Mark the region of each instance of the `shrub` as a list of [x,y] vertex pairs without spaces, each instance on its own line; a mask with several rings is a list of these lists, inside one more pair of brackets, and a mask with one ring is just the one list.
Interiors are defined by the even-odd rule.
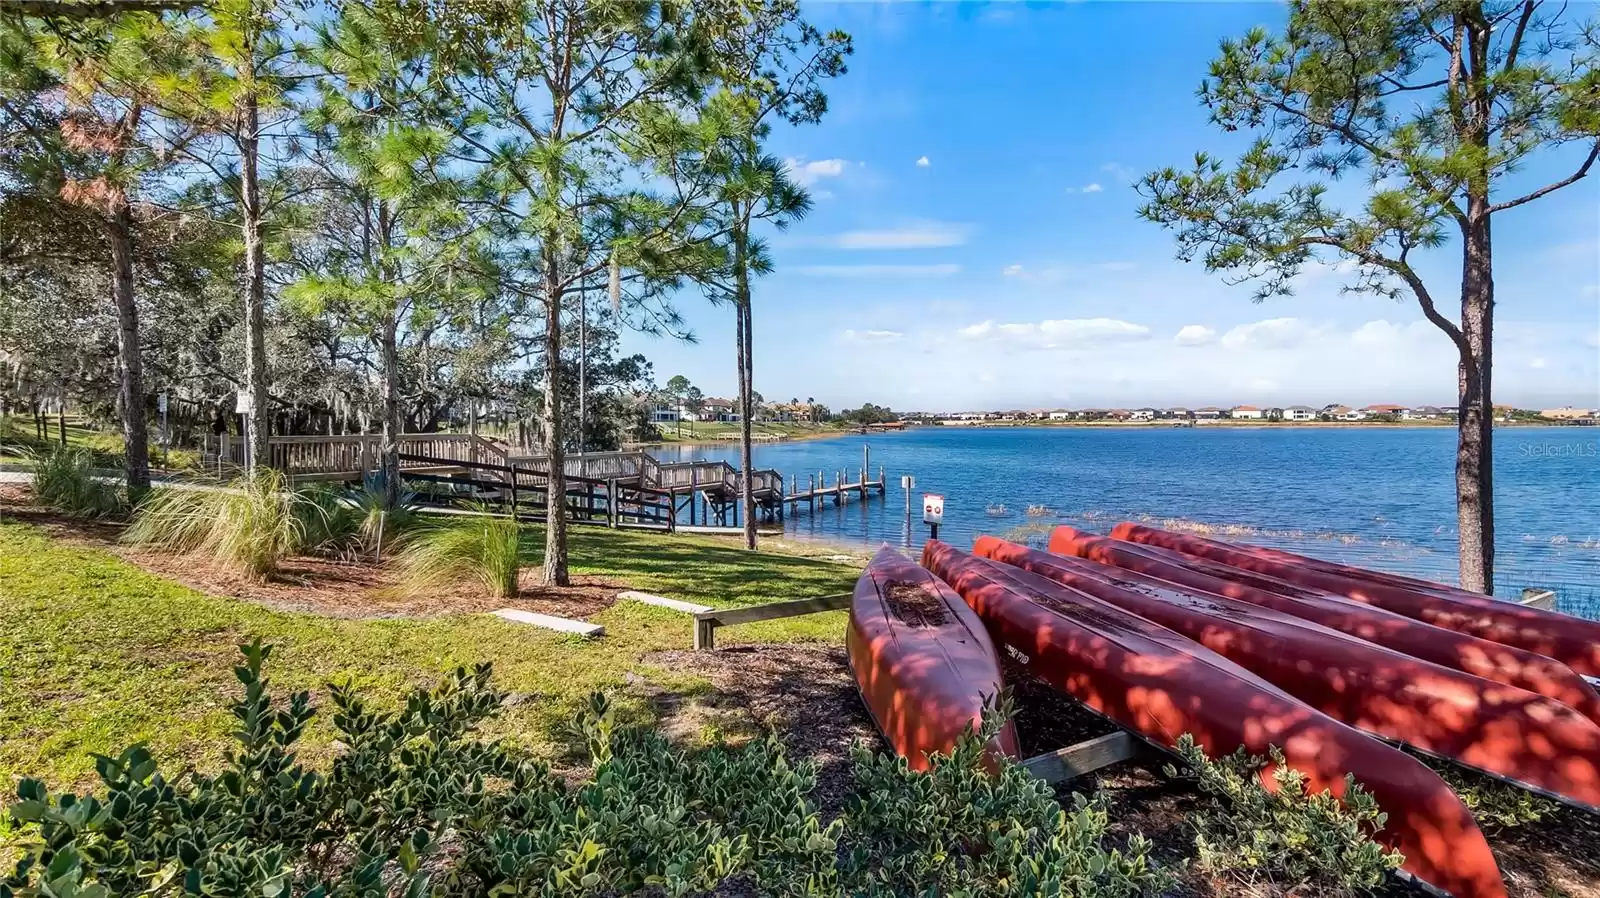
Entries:
[[514,520],[484,515],[462,523],[441,524],[418,532],[399,553],[401,591],[416,593],[462,579],[476,579],[492,596],[504,598],[517,594],[519,559],[520,527]]
[[[1276,791],[1268,791],[1259,777],[1268,760],[1241,750],[1227,758],[1210,760],[1187,734],[1179,740],[1178,752],[1203,793],[1212,798],[1212,809],[1195,816],[1197,858],[1200,869],[1252,884],[1262,879],[1296,885],[1295,895],[1347,896],[1375,888],[1403,861],[1403,855],[1385,850],[1374,838],[1387,819],[1370,794],[1350,777],[1342,802],[1327,791],[1309,793],[1304,775],[1288,766],[1277,746],[1269,751]],[[1167,767],[1168,776],[1178,775],[1175,769]]]
[[208,555],[223,565],[251,577],[264,578],[276,572],[279,562],[305,545],[306,528],[300,500],[280,472],[264,468],[224,484],[155,490],[141,505],[124,538],[130,542],[176,552]]
[[824,826],[808,798],[816,779],[811,763],[791,764],[772,736],[738,747],[675,750],[658,732],[618,725],[607,699],[593,695],[571,723],[592,767],[573,784],[514,748],[480,738],[478,728],[504,704],[487,665],[457,669],[432,690],[415,690],[391,709],[370,706],[348,681],[330,686],[334,725],[344,749],[325,772],[298,764],[294,749],[315,713],[306,692],[275,700],[262,673],[272,649],[257,642],[240,647],[237,746],[217,776],[188,771],[169,777],[140,745],[96,760],[101,785],[93,794],[53,793],[38,780],[23,779],[10,815],[32,840],[11,876],[0,881],[0,898],[84,898],[144,894],[334,898],[418,898],[520,894],[550,896],[722,894],[727,891],[799,898],[925,894],[1098,897],[1156,895],[1171,879],[1148,865],[1141,838],[1122,852],[1104,849],[1105,810],[1079,797],[1069,812],[1054,804],[1049,790],[1008,763],[994,776],[983,771],[982,745],[1000,723],[996,713],[926,774],[857,748],[858,791],[845,818]]
[[115,482],[98,478],[94,473],[95,459],[93,453],[83,448],[55,446],[35,456],[33,487],[35,495],[42,503],[72,517],[89,518],[117,517],[126,513],[128,507],[124,490]]
[[320,551],[337,554],[355,554],[362,548],[360,512],[345,497],[342,491],[332,487],[319,485],[296,491],[293,506],[299,528],[297,552]]
[[595,764],[588,780],[572,787],[539,762],[478,738],[475,727],[499,708],[505,696],[492,687],[488,665],[457,670],[435,689],[414,691],[396,711],[371,709],[347,682],[331,687],[335,726],[346,748],[325,775],[297,764],[292,749],[314,714],[306,692],[275,703],[261,674],[271,649],[256,643],[241,647],[246,659],[237,671],[245,693],[232,710],[241,723],[228,765],[218,777],[187,773],[168,779],[141,746],[96,761],[103,787],[99,795],[52,794],[37,780],[23,780],[10,813],[39,836],[0,890],[2,896],[86,898],[170,891],[197,895],[334,896],[537,894],[557,897],[646,892],[676,896],[709,891],[732,877],[745,877],[772,895],[837,894],[832,881],[839,824],[823,827],[805,797],[815,779],[810,765],[790,766],[774,738],[738,747],[677,752],[657,733],[617,727],[606,699],[595,696],[574,720]]
[[1523,789],[1442,761],[1423,758],[1445,781],[1468,808],[1481,828],[1490,832],[1514,828],[1538,822],[1557,809],[1554,802]]
[[913,772],[902,757],[875,755],[859,745],[854,754],[857,788],[844,817],[853,847],[843,866],[854,895],[1050,895],[1110,898],[1158,894],[1171,884],[1171,875],[1151,864],[1149,843],[1141,836],[1132,836],[1124,850],[1106,847],[1107,813],[1103,804],[1074,792],[1071,809],[1064,809],[1055,801],[1052,788],[1009,762],[992,774],[985,767],[984,747],[1010,715],[1009,698],[987,708],[982,729],[965,733],[949,756],[933,756],[927,773]]

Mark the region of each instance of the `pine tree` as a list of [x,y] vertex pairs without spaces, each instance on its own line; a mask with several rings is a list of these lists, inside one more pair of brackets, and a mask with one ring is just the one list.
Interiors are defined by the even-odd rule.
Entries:
[[726,269],[703,284],[714,302],[726,301],[734,307],[741,463],[741,501],[744,546],[756,548],[752,431],[754,419],[752,278],[770,272],[771,261],[753,228],[764,222],[781,229],[808,212],[811,200],[802,188],[790,179],[781,162],[763,151],[775,119],[795,124],[817,123],[827,108],[821,81],[845,73],[845,57],[852,51],[849,35],[836,31],[824,34],[799,18],[798,6],[788,0],[736,2],[716,18],[731,24],[720,38],[730,48],[718,73],[721,88],[709,100],[702,116],[707,175],[714,186],[712,214],[729,249]]
[[[1176,231],[1182,259],[1202,258],[1207,268],[1259,279],[1258,298],[1289,292],[1293,277],[1324,252],[1355,264],[1352,290],[1394,297],[1409,295],[1457,348],[1459,397],[1456,478],[1462,586],[1492,592],[1494,549],[1491,382],[1494,293],[1491,221],[1500,213],[1516,209],[1586,177],[1600,152],[1600,75],[1594,26],[1570,21],[1567,6],[1551,8],[1537,1],[1366,3],[1297,0],[1280,35],[1257,28],[1240,40],[1225,42],[1199,95],[1221,129],[1259,131],[1261,135],[1234,166],[1200,153],[1191,170],[1164,169],[1143,178],[1144,217]],[[1413,265],[1415,254],[1444,245],[1453,231],[1461,240],[1460,314],[1452,320]],[[1497,199],[1496,188],[1537,153],[1570,146],[1571,174],[1521,195]],[[1328,183],[1355,172],[1367,176],[1365,201],[1343,209],[1328,197]]]

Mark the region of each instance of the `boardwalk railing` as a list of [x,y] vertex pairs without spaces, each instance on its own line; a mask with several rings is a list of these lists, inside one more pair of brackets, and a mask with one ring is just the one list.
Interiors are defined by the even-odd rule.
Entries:
[[[363,473],[377,469],[382,437],[377,434],[278,436],[269,438],[267,465],[299,479],[358,477]],[[427,460],[401,460],[402,467],[427,467],[458,462],[506,465],[509,458],[504,447],[493,441],[473,434],[449,433],[403,434],[397,441],[400,454],[423,457]],[[208,440],[207,451],[222,467],[242,468],[245,464],[246,443],[241,439],[224,433],[212,441]]]
[[[514,518],[546,516],[550,500],[551,480],[546,472],[514,465],[459,461],[446,472],[425,463],[437,461],[428,457],[401,453],[401,478],[414,493],[417,504],[469,510],[481,505],[499,509]],[[640,526],[676,530],[675,505],[669,493],[612,479],[564,477],[561,501],[570,521],[612,526]]]

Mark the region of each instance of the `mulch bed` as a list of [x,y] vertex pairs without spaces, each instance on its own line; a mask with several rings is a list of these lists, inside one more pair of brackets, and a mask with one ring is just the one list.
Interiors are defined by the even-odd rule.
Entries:
[[602,577],[574,576],[572,586],[558,589],[541,584],[539,570],[526,568],[519,575],[519,595],[510,599],[493,598],[477,583],[460,583],[413,596],[397,590],[393,570],[366,559],[299,555],[285,560],[276,575],[265,582],[247,578],[198,556],[183,556],[131,547],[119,542],[125,525],[113,522],[76,520],[31,503],[31,490],[17,485],[0,486],[0,518],[16,519],[42,528],[50,537],[69,544],[107,550],[151,573],[205,593],[242,599],[277,610],[348,619],[411,618],[487,612],[507,607],[573,619],[587,618],[610,607],[628,586]]
[[[849,749],[858,740],[884,748],[858,695],[842,647],[802,645],[733,645],[710,652],[677,651],[651,654],[646,662],[710,678],[716,692],[696,700],[724,710],[747,712],[755,721],[778,732],[795,759],[811,759],[819,765],[818,787],[813,799],[826,820],[840,813],[852,785]],[[1564,807],[1538,823],[1488,836],[1512,898],[1600,898],[1600,817]],[[1114,837],[1125,840],[1138,832],[1151,841],[1156,860],[1173,867],[1193,856],[1193,831],[1188,821],[1206,802],[1186,780],[1167,778],[1162,769],[1170,760],[1154,752],[1060,786],[1061,797],[1078,790],[1106,799]],[[1015,723],[1023,756],[1032,756],[1112,732],[1116,727],[1008,661],[1005,672],[1017,704]],[[1235,898],[1239,896],[1290,896],[1290,892],[1214,880],[1191,869],[1184,872],[1173,898]],[[1421,898],[1429,894],[1419,886],[1393,879],[1377,893],[1378,898]],[[681,700],[668,700],[669,707],[658,707],[669,726],[696,718]]]

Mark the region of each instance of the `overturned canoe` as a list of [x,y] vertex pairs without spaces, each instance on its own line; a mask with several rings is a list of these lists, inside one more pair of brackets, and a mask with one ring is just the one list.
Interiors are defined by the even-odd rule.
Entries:
[[1438,584],[1363,571],[1284,552],[1237,545],[1125,522],[1112,529],[1112,538],[1160,546],[1330,592],[1443,627],[1546,655],[1589,677],[1600,677],[1600,623],[1509,603]]
[[1019,569],[963,553],[940,541],[930,541],[924,549],[923,565],[953,586],[977,613],[996,640],[1046,682],[1153,743],[1170,748],[1187,732],[1211,756],[1227,755],[1242,747],[1259,755],[1278,745],[1288,764],[1305,775],[1311,789],[1343,796],[1349,773],[1365,785],[1389,817],[1381,838],[1406,856],[1404,869],[1435,887],[1464,898],[1498,898],[1506,893],[1491,852],[1467,809],[1441,779],[1418,760],[1330,718],[1206,648],[1166,628],[1089,595]]
[[1430,624],[1372,605],[1364,604],[1324,590],[1300,586],[1287,581],[1161,547],[1107,538],[1066,527],[1057,527],[1048,543],[1051,552],[1076,556],[1146,574],[1173,583],[1287,613],[1427,661],[1528,690],[1565,704],[1600,724],[1600,694],[1572,669],[1544,655]]
[[1565,705],[1527,691],[1430,663],[1288,614],[1082,558],[1041,552],[991,537],[981,537],[975,554],[1010,564],[1088,594],[1185,635],[1335,719],[1369,733],[1466,765],[1591,810],[1600,810],[1600,726]]
[[[999,660],[990,637],[973,611],[943,582],[886,546],[876,555],[857,581],[850,609],[846,641],[849,661],[861,694],[880,731],[898,754],[906,758],[913,769],[926,770],[928,753],[948,753],[965,729],[979,727],[985,699],[997,696],[1003,687]],[[988,745],[988,752],[1015,758],[1018,752],[1014,728],[1009,723]]]

